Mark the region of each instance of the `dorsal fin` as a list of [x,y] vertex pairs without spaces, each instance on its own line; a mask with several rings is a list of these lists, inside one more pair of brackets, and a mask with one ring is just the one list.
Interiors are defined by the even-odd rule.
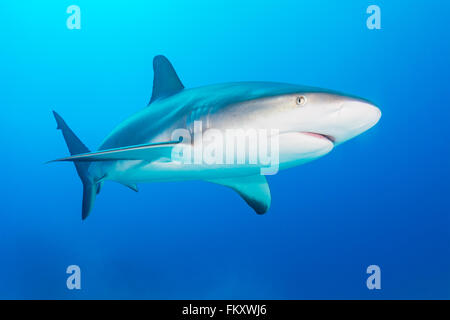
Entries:
[[150,104],[156,100],[170,96],[179,92],[184,89],[184,87],[172,65],[167,58],[161,55],[159,55],[154,57],[153,63],[154,75],[153,86],[153,90],[151,99],[149,103]]

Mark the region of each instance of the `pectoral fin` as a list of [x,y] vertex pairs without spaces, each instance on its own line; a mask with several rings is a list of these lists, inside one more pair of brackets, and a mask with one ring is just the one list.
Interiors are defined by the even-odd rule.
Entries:
[[70,157],[63,158],[50,161],[50,162],[63,161],[83,162],[84,161],[99,161],[122,160],[140,160],[153,161],[162,157],[170,157],[172,149],[179,141],[168,141],[168,142],[139,145],[113,149],[103,150],[96,152],[86,153],[74,155]]
[[271,198],[270,189],[265,176],[261,175],[255,175],[253,176],[247,176],[243,177],[231,178],[212,180],[207,180],[210,182],[226,186],[234,190],[246,201],[248,205],[254,209],[256,213],[260,214],[264,214],[269,209],[271,202]]

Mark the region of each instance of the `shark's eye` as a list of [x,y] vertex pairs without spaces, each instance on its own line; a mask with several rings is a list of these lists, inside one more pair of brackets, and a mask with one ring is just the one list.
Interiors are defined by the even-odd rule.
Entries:
[[307,101],[306,97],[302,95],[303,96],[298,96],[296,100],[296,104],[300,106],[301,106],[305,105]]

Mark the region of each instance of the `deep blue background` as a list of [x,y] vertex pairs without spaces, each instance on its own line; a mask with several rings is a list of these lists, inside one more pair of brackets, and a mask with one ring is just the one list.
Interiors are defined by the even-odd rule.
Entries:
[[[448,21],[449,1],[299,1],[147,1],[75,1],[0,2],[0,140],[1,150],[0,298],[270,298],[275,299],[324,298],[450,298],[449,140],[450,108],[450,48]],[[380,123],[369,132],[341,146],[321,160],[268,177],[272,192],[272,209],[264,216],[257,216],[238,196],[227,188],[202,182],[191,182],[141,185],[137,194],[115,183],[106,183],[88,220],[81,222],[81,184],[71,163],[44,165],[45,161],[68,154],[50,111],[55,108],[89,147],[93,150],[119,121],[146,106],[152,91],[152,57],[163,53],[173,62],[185,86],[191,87],[227,81],[264,80],[319,86],[362,96],[375,102],[384,111]],[[382,267],[382,291],[369,291],[366,287],[366,267],[372,263]],[[82,291],[66,290],[66,266],[77,263],[82,269]],[[382,31],[366,29],[366,9],[372,3],[382,7]],[[66,29],[66,9],[71,3],[81,6],[81,30]]]

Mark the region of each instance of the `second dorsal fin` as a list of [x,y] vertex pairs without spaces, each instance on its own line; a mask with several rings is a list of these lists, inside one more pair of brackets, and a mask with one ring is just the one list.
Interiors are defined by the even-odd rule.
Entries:
[[156,100],[168,97],[179,92],[184,89],[184,86],[177,75],[175,70],[169,60],[165,56],[159,55],[154,57],[153,63],[154,75],[153,86],[153,90],[151,99],[149,103],[150,104]]

